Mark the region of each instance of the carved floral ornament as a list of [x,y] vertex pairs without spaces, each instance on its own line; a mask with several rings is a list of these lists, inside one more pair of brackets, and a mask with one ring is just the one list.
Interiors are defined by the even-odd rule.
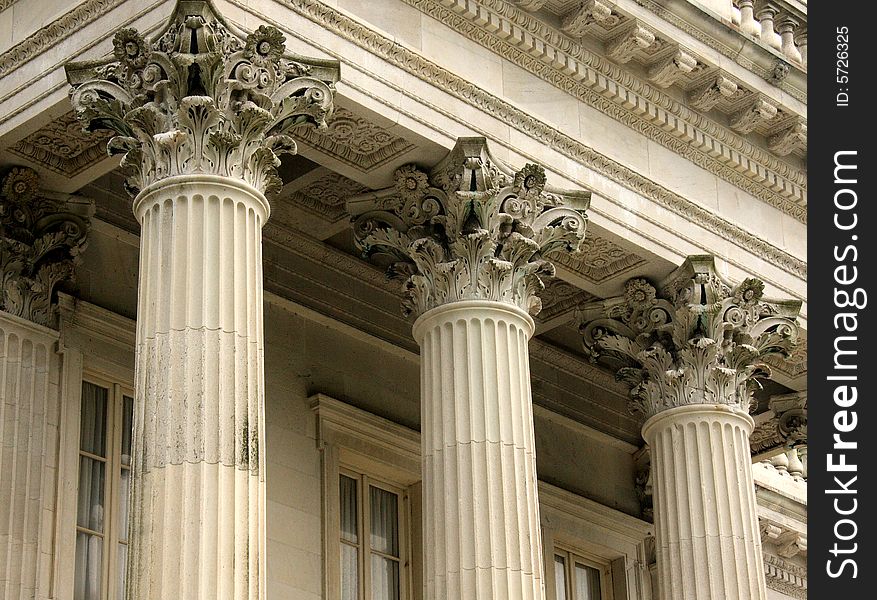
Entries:
[[631,410],[647,418],[669,408],[693,404],[724,404],[748,411],[759,379],[770,377],[770,369],[762,360],[771,355],[787,356],[797,340],[798,331],[796,317],[801,305],[800,301],[771,301],[763,298],[764,283],[751,277],[736,285],[731,285],[718,276],[712,256],[692,256],[674,273],[658,292],[646,279],[633,279],[627,282],[625,296],[590,304],[579,310],[580,329],[586,351],[594,362],[599,361],[617,370],[616,377],[631,386]]
[[546,176],[542,167],[531,163],[514,173],[490,157],[484,137],[460,138],[449,155],[428,173],[411,164],[396,169],[393,187],[352,198],[348,201],[348,210],[353,216],[356,243],[365,256],[388,266],[388,275],[404,280],[403,314],[418,316],[430,309],[454,301],[476,299],[497,301],[516,305],[534,315],[542,308],[537,294],[544,288],[543,278],[555,275],[550,258],[559,252],[578,252],[585,234],[590,196],[587,192],[559,192],[546,189]]
[[303,124],[324,128],[333,108],[334,83],[339,79],[338,61],[306,58],[285,53],[284,36],[274,27],[262,26],[247,36],[236,34],[206,0],[181,0],[167,27],[149,42],[133,29],[122,29],[113,37],[114,57],[106,61],[67,64],[73,108],[86,130],[109,129],[117,134],[107,145],[109,154],[123,154],[122,165],[131,173],[127,184],[132,196],[156,181],[175,175],[206,173],[242,179],[266,194],[278,190],[281,183],[276,173],[279,153],[296,153],[296,144],[290,135]]
[[54,293],[58,284],[73,277],[74,267],[85,247],[89,221],[90,203],[83,201],[66,201],[61,198],[48,197],[39,191],[39,177],[29,168],[14,167],[0,181],[0,271],[2,275],[0,291],[0,309],[38,324],[53,328],[57,326],[57,310]]

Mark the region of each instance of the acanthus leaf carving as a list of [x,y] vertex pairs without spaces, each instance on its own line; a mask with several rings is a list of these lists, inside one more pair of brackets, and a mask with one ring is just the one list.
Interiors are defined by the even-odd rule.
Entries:
[[542,309],[538,294],[544,287],[543,278],[555,274],[550,258],[558,253],[579,251],[585,232],[588,219],[584,213],[590,201],[587,193],[558,193],[545,188],[546,177],[543,168],[532,163],[513,173],[489,156],[485,138],[460,138],[450,154],[428,174],[414,165],[408,165],[396,170],[394,187],[348,200],[348,211],[355,216],[354,231],[357,244],[366,256],[388,264],[390,276],[404,280],[403,313],[419,315],[430,309],[450,302],[472,299],[489,300],[513,304],[535,315]]
[[697,59],[682,49],[677,49],[675,52],[650,68],[648,71],[648,77],[650,81],[659,87],[666,88],[672,85],[682,77],[696,69],[698,65]]
[[637,23],[628,31],[615,38],[607,44],[606,49],[607,56],[620,63],[628,63],[638,51],[646,49],[656,42],[656,36],[652,32]]
[[724,404],[748,411],[759,379],[769,377],[770,370],[763,360],[770,355],[787,355],[796,342],[798,330],[795,320],[801,301],[771,301],[763,299],[764,283],[751,277],[734,286],[718,276],[712,256],[692,256],[659,289],[643,278],[628,280],[625,296],[583,306],[578,315],[585,350],[595,362],[600,360],[616,369],[618,378],[630,386],[631,410],[647,418],[669,408],[694,404]]
[[322,128],[333,107],[334,84],[338,77],[337,61],[311,59],[285,53],[284,36],[274,27],[262,26],[248,36],[237,35],[206,0],[179,3],[166,28],[149,41],[133,29],[123,29],[115,34],[113,58],[106,61],[70,64],[66,67],[74,110],[87,130],[108,129],[116,134],[107,145],[108,152],[124,154],[121,165],[129,171],[129,189],[134,194],[154,182],[170,176],[197,173],[221,175],[243,180],[266,194],[280,188],[276,170],[279,154],[297,151],[292,135],[298,126],[306,124]]
[[760,123],[774,118],[777,114],[778,110],[776,106],[764,98],[757,97],[750,105],[742,109],[732,116],[730,123],[730,127],[742,134],[748,133],[755,129]]
[[0,267],[2,274],[0,289],[0,309],[46,327],[56,328],[58,315],[55,293],[59,283],[72,279],[75,265],[85,247],[89,224],[87,204],[72,205],[61,200],[48,197],[39,191],[39,178],[33,170],[22,167],[14,167],[4,176],[0,190]]
[[570,35],[579,37],[585,34],[587,28],[596,23],[600,23],[608,20],[612,16],[612,11],[610,6],[598,0],[585,0],[575,9],[566,14],[562,19],[561,30]]
[[702,111],[707,112],[716,106],[723,97],[729,98],[734,96],[739,89],[736,83],[724,76],[719,75],[713,80],[712,80],[705,85],[695,90],[689,94],[689,102],[692,107]]

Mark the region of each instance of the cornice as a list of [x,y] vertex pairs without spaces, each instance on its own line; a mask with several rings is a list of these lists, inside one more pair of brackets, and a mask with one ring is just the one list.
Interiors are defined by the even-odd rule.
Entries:
[[653,85],[648,84],[527,13],[517,9],[502,0],[470,0],[471,9],[465,12],[456,12],[444,6],[437,0],[402,0],[452,29],[602,112],[641,133],[716,175],[802,222],[806,222],[806,174],[781,161],[722,126],[690,109]]
[[771,589],[796,599],[807,600],[807,577],[806,570],[783,559],[769,554],[764,554],[765,572],[767,587]]
[[[656,88],[639,80],[528,14],[498,0],[481,0],[500,21],[527,35],[516,47],[462,15],[449,10],[433,0],[403,0],[450,27],[600,110],[713,173],[799,220],[806,223],[805,174],[783,163],[724,128],[687,108]],[[67,35],[121,4],[125,0],[87,0],[72,10],[0,56],[0,79]],[[275,0],[337,32],[349,23],[376,34],[337,11],[314,0]],[[529,51],[541,46],[543,59],[536,59]],[[382,45],[388,50],[387,44],[400,48],[386,37]],[[575,65],[572,75],[564,73]],[[544,62],[550,56],[553,64]]]
[[11,7],[19,0],[0,0],[0,12],[2,12]]
[[[771,79],[771,71],[741,55],[739,48],[735,48],[727,45],[720,40],[692,24],[655,0],[632,0],[637,4],[658,16],[665,21],[685,32],[724,56],[731,59],[744,68],[767,80]],[[773,83],[776,87],[803,103],[807,104],[807,92],[789,84],[783,81]],[[787,60],[780,53],[775,54],[778,59]],[[763,48],[764,52],[774,54],[771,50]],[[789,64],[800,70],[800,66]]]
[[[572,159],[619,184],[659,204],[678,215],[759,256],[789,273],[806,279],[806,263],[700,206],[642,176],[635,171],[602,155],[591,148],[568,136],[424,58],[416,53],[379,34],[335,9],[315,0],[274,0],[304,17],[369,51],[411,74],[430,82],[438,88],[491,114]],[[0,57],[0,78],[63,38],[69,30],[79,28],[120,4],[125,0],[88,0]],[[253,9],[231,0],[246,9]]]
[[[333,8],[314,0],[274,0],[300,15],[387,61],[397,67],[472,105],[624,187],[644,196],[683,218],[741,247],[789,273],[803,279],[808,275],[806,263],[693,202],[644,177],[634,170],[601,154],[588,146],[535,118],[507,102],[483,90],[473,83],[426,59],[417,53],[404,47]],[[237,0],[229,0],[244,8],[249,9]]]
[[51,23],[40,29],[12,48],[0,55],[0,79],[4,78],[20,66],[59,42],[66,37],[97,19],[125,2],[127,0],[86,0]]

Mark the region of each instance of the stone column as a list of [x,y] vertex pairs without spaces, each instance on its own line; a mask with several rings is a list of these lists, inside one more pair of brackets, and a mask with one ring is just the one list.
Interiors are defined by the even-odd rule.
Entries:
[[3,177],[0,189],[0,271],[2,278],[0,289],[0,597],[9,600],[39,599],[53,597],[52,583],[56,560],[55,548],[61,403],[61,356],[56,352],[59,336],[56,285],[72,278],[74,263],[85,245],[91,203],[76,198],[39,192],[37,174],[26,168],[14,168]]
[[123,152],[136,217],[141,224],[132,481],[126,597],[130,600],[264,599],[265,526],[264,457],[259,447],[264,437],[264,397],[261,229],[270,213],[265,194],[279,188],[277,153],[296,151],[289,129],[304,122],[323,127],[332,106],[332,85],[338,74],[337,63],[284,55],[284,37],[275,28],[261,27],[246,37],[239,36],[205,1],[180,2],[167,27],[148,42],[133,30],[121,30],[114,38],[114,59],[105,64],[68,65],[74,107],[87,128],[109,128],[119,134],[108,142],[110,151]]
[[545,171],[533,164],[513,174],[490,158],[484,138],[462,138],[448,157],[428,174],[410,165],[397,170],[395,187],[351,199],[347,207],[358,218],[355,224],[358,243],[367,256],[390,265],[390,273],[405,280],[405,313],[417,317],[412,331],[421,348],[421,412],[423,479],[424,576],[427,600],[473,600],[542,599],[544,592],[528,350],[528,341],[535,330],[532,317],[542,305],[535,294],[543,288],[541,276],[554,274],[548,260],[554,253],[577,251],[585,234],[588,195],[545,192]]
[[643,436],[650,447],[660,598],[677,600],[765,600],[766,590],[751,464],[750,437],[755,421],[748,415],[758,378],[771,374],[763,359],[773,354],[788,354],[796,339],[799,301],[767,301],[762,298],[764,283],[752,277],[735,286],[719,278],[711,256],[695,256],[690,258],[660,286],[660,293],[644,279],[629,280],[625,296],[589,305],[581,311],[585,347],[595,359],[621,367],[617,374],[631,386],[632,409],[644,416]]

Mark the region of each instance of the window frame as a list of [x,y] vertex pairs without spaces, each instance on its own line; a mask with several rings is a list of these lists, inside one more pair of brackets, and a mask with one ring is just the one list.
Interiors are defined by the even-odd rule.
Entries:
[[[113,600],[118,597],[118,543],[128,544],[128,532],[126,531],[124,543],[120,538],[121,528],[119,523],[121,484],[121,470],[126,469],[130,474],[133,464],[123,465],[121,460],[122,428],[124,421],[124,400],[126,396],[134,399],[133,387],[93,370],[84,368],[81,375],[78,413],[81,428],[81,389],[87,383],[107,390],[106,433],[106,457],[100,457],[81,450],[81,440],[77,431],[77,465],[82,456],[104,461],[105,467],[104,496],[104,532],[98,532],[82,527],[74,521],[74,530],[76,534],[82,532],[91,535],[98,535],[102,538],[101,567],[101,600]],[[74,510],[78,513],[80,471],[77,466],[75,479]],[[75,545],[72,580],[74,585],[79,575],[75,570]],[[132,415],[132,435],[133,433],[133,413]]]
[[[574,594],[576,578],[575,565],[580,564],[584,566],[593,568],[599,572],[600,578],[600,600],[614,600],[612,581],[612,567],[610,562],[580,549],[569,547],[568,545],[554,543],[553,548],[551,565],[555,563],[557,555],[564,558],[564,578],[566,590],[566,600],[579,600]],[[560,600],[555,587],[555,600]],[[550,576],[555,577],[554,570]]]
[[[358,546],[358,600],[371,600],[370,591],[371,574],[370,559],[373,552],[370,541],[371,529],[370,498],[369,500],[370,486],[395,494],[398,498],[397,511],[397,522],[399,557],[393,557],[377,552],[378,555],[397,560],[399,565],[399,578],[400,600],[407,600],[411,598],[409,576],[409,567],[411,560],[411,551],[408,532],[410,525],[410,500],[407,489],[396,486],[370,474],[351,469],[342,463],[339,467],[339,476],[345,476],[357,481],[357,532],[360,542]],[[341,541],[340,527],[338,534],[339,550],[336,557],[340,562],[340,546],[346,542]]]
[[[324,599],[341,600],[340,475],[352,476],[359,482],[357,495],[362,495],[362,477],[381,488],[399,494],[400,600],[419,600],[423,597],[422,584],[420,437],[418,432],[322,394],[310,397],[311,409],[317,414],[317,444],[321,454],[322,470]],[[370,569],[361,568],[360,598],[371,599],[366,595],[365,580],[370,577]],[[360,501],[358,505],[360,530],[364,531],[365,522],[361,516],[366,504]],[[360,552],[359,564],[364,565],[365,552]]]

